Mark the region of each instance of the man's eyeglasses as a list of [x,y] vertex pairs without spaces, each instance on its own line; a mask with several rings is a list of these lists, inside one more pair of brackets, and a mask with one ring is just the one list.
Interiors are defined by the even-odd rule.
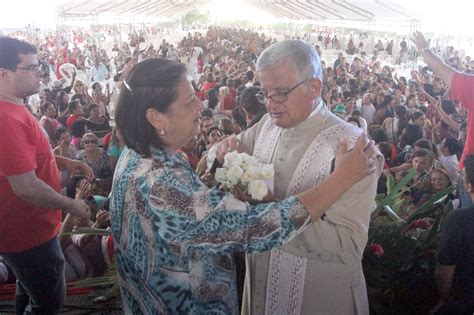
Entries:
[[97,144],[97,140],[85,140],[84,139],[83,144]]
[[298,87],[308,80],[306,79],[305,79],[294,86],[287,91],[285,92],[279,92],[272,94],[274,95],[269,95],[265,92],[261,91],[255,95],[257,99],[260,103],[264,104],[270,99],[274,102],[279,104],[282,103],[286,102],[288,99],[288,95]]
[[22,67],[17,67],[14,69],[19,70],[17,69],[31,71],[36,72],[40,71],[41,67],[41,65],[39,64],[31,64],[33,65],[29,65]]

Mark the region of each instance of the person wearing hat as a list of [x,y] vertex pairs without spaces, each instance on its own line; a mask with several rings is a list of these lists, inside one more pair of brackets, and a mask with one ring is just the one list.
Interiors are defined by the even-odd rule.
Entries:
[[334,107],[333,112],[335,115],[344,120],[345,120],[346,114],[346,108],[344,104],[343,103],[339,103]]

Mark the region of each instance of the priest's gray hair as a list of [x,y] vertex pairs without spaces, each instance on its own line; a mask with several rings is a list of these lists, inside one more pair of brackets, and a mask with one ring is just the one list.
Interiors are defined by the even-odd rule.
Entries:
[[288,61],[293,67],[299,80],[314,78],[319,79],[322,83],[322,71],[320,58],[315,48],[308,43],[300,40],[285,40],[274,44],[265,49],[260,55],[257,61],[256,67],[257,73],[265,69],[265,68],[274,66]]

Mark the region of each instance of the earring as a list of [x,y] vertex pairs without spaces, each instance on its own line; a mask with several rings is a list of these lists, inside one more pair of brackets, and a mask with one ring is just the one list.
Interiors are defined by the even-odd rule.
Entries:
[[163,136],[166,134],[164,129],[163,128],[160,132],[160,135]]

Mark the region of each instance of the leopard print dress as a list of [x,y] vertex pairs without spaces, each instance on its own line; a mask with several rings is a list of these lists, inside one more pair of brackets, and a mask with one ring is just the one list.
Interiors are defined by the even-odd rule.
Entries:
[[207,188],[180,154],[172,155],[154,148],[152,158],[144,158],[132,150],[125,148],[118,162],[114,178],[110,209],[119,280],[125,314],[239,314],[234,263],[231,254],[236,251],[259,252],[281,246],[283,242],[290,240],[307,221],[308,217],[303,205],[294,197],[277,202],[252,206],[236,199],[230,194]]

